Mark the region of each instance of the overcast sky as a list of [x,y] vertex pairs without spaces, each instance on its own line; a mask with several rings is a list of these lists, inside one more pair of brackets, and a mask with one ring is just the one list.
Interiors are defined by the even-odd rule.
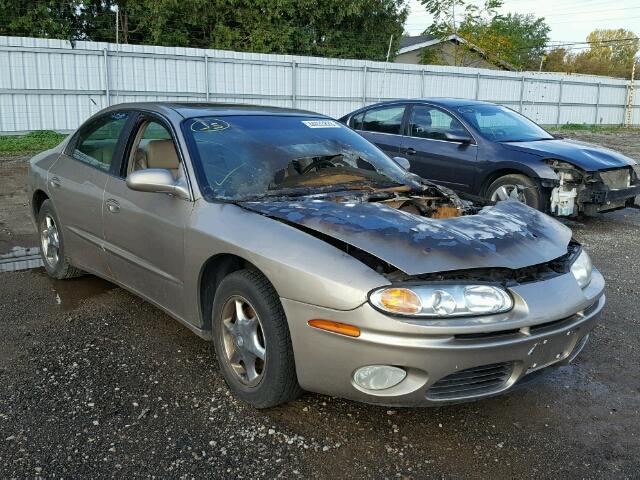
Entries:
[[[539,17],[545,17],[547,24],[551,27],[550,38],[552,42],[584,41],[589,32],[597,28],[623,28],[633,31],[636,36],[640,35],[640,0],[505,0],[501,13],[519,13],[526,14],[531,13]],[[431,19],[418,0],[410,0],[410,13],[404,28],[412,35],[418,35],[431,23]],[[481,0],[475,0],[472,2],[479,5],[485,3]]]

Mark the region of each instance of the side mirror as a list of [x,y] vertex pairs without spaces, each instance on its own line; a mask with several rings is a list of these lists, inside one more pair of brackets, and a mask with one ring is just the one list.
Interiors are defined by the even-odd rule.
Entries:
[[469,144],[473,141],[472,137],[465,133],[457,133],[445,132],[444,135],[446,140],[454,142],[458,142],[464,144]]
[[171,194],[183,199],[190,199],[189,191],[183,181],[179,180],[176,181],[169,170],[163,169],[150,168],[136,171],[131,173],[127,176],[126,183],[127,187],[132,190],[145,192],[166,193]]
[[393,161],[399,165],[402,168],[407,171],[409,171],[411,166],[409,160],[405,159],[407,158],[396,156],[398,157],[393,157]]

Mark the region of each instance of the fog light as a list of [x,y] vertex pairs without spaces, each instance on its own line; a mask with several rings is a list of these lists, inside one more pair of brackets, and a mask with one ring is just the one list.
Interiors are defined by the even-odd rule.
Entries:
[[353,377],[354,382],[363,389],[372,390],[381,390],[390,388],[400,383],[406,376],[406,371],[398,367],[383,365],[370,365],[361,367],[354,372]]

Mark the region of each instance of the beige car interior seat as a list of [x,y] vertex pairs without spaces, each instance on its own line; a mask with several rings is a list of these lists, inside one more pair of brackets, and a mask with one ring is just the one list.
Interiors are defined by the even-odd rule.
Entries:
[[180,166],[179,158],[172,140],[158,139],[160,140],[142,140],[139,145],[135,153],[134,162],[134,170],[139,170],[147,168],[158,168],[170,170],[175,179],[177,178]]

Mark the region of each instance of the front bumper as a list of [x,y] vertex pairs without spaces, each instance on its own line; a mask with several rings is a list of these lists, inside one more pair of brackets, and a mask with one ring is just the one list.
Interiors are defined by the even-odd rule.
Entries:
[[[545,368],[571,361],[583,347],[605,302],[603,293],[604,279],[594,268],[593,281],[583,292],[569,273],[549,280],[517,286],[510,289],[516,305],[510,313],[488,317],[473,317],[444,322],[408,321],[387,316],[375,310],[366,303],[352,311],[338,311],[284,299],[282,301],[289,323],[299,383],[306,390],[372,403],[397,406],[433,406],[488,397],[508,391]],[[352,381],[354,370],[366,365],[390,365],[403,368],[407,373],[406,378],[396,386],[379,391],[363,390]],[[312,319],[323,319],[355,325],[362,330],[359,338],[348,337],[312,328],[306,323]]]
[[583,210],[588,215],[592,215],[598,213],[626,207],[627,206],[632,206],[637,196],[640,195],[640,184],[628,187],[615,189],[601,190],[586,188],[580,193],[579,202],[583,204]]

